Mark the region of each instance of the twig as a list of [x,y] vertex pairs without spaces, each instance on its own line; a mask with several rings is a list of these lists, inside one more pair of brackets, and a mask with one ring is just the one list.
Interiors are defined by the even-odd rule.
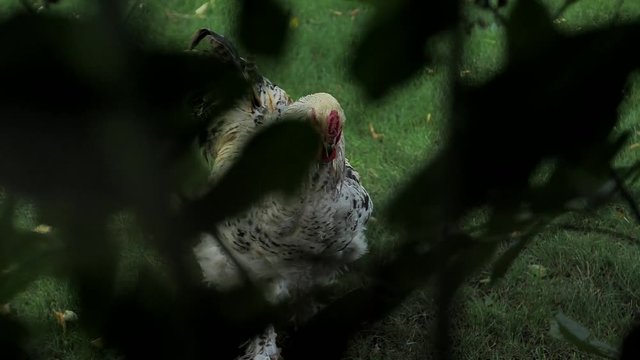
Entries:
[[372,123],[370,121],[369,125],[369,129],[371,136],[374,140],[382,141],[384,137],[384,135],[380,133],[376,132],[375,128],[374,128]]

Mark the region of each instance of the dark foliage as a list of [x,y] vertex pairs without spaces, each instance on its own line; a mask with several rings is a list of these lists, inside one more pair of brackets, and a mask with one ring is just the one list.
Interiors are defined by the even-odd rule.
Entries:
[[277,55],[281,53],[284,47],[290,15],[277,1],[271,0],[242,0],[240,3],[240,15],[238,19],[240,38],[248,50],[256,54]]
[[4,316],[0,317],[0,345],[2,348],[2,358],[19,360],[30,359],[25,347],[28,337],[28,333],[24,326],[14,319]]
[[401,1],[385,2],[378,10],[375,18],[357,48],[351,70],[357,81],[361,84],[368,95],[374,99],[383,96],[389,88],[408,79],[424,66],[430,57],[425,53],[426,39],[454,26],[458,15],[459,1],[436,0],[424,1],[414,0],[403,0]]
[[[102,335],[108,345],[127,358],[185,359],[234,358],[239,344],[271,323],[285,324],[291,309],[267,305],[254,284],[223,294],[204,287],[190,250],[199,232],[212,230],[216,222],[239,212],[272,191],[292,192],[301,180],[318,144],[313,130],[303,124],[283,122],[254,138],[225,177],[213,187],[184,189],[189,179],[203,175],[193,149],[204,130],[239,97],[248,94],[245,66],[232,44],[221,38],[210,44],[214,52],[167,53],[136,48],[116,7],[103,0],[101,17],[85,21],[62,19],[42,14],[19,14],[0,24],[0,42],[4,55],[0,59],[0,184],[6,191],[0,214],[0,301],[8,300],[40,275],[51,274],[71,279],[83,310],[82,325],[88,332]],[[447,145],[399,192],[384,216],[403,239],[389,261],[364,269],[368,283],[339,298],[291,333],[284,348],[285,359],[339,359],[354,333],[391,312],[414,290],[435,277],[439,286],[437,351],[444,359],[450,355],[447,309],[464,279],[498,255],[492,276],[498,280],[536,233],[555,217],[575,207],[576,199],[595,207],[617,190],[638,211],[623,183],[638,172],[613,170],[612,161],[627,137],[611,137],[627,78],[640,61],[636,43],[640,35],[640,22],[608,27],[570,36],[557,33],[546,10],[535,1],[518,1],[507,21],[509,63],[502,72],[484,84],[469,86],[455,80],[452,89],[453,108]],[[461,1],[429,1],[426,5],[408,0],[382,7],[355,52],[352,73],[372,98],[380,98],[392,87],[410,78],[430,60],[424,49],[427,40],[445,30],[458,34]],[[118,210],[132,210],[152,245],[164,256],[171,280],[160,279],[151,270],[142,272],[131,292],[115,292],[116,263],[121,249],[107,234],[107,219]],[[251,52],[278,55],[284,47],[288,16],[275,2],[244,0],[238,21],[242,41]],[[0,358],[26,359],[29,335],[22,324],[10,317],[0,316]],[[12,223],[15,196],[29,198],[41,209],[43,221],[55,227],[51,236],[17,230]],[[463,216],[480,207],[490,207],[492,216],[473,237],[459,229]],[[529,181],[536,167],[550,159],[557,165],[545,184],[532,186]],[[523,233],[510,250],[496,255],[497,245],[517,229]],[[636,328],[622,347],[623,358],[632,358]],[[451,64],[458,64],[459,51],[452,51]],[[495,8],[503,8],[507,1],[498,1]],[[197,33],[194,44],[207,34]]]

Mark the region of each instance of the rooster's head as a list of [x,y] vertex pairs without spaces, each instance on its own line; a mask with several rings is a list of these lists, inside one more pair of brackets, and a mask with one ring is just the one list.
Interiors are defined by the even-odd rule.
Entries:
[[316,93],[303,97],[289,106],[285,113],[311,120],[313,126],[319,133],[321,141],[321,148],[319,156],[321,162],[328,163],[333,161],[341,150],[343,125],[345,121],[345,115],[343,109],[335,98],[331,95],[327,93]]

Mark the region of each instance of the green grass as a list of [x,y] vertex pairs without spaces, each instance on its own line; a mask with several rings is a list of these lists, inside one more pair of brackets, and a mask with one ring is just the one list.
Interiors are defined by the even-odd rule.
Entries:
[[[502,281],[493,287],[480,282],[489,272],[477,274],[462,287],[454,319],[457,353],[461,359],[575,359],[591,358],[548,334],[550,318],[559,310],[589,327],[597,338],[618,344],[640,309],[640,250],[637,237],[638,229],[625,206],[614,202],[591,214],[566,216],[539,235],[518,259]],[[448,117],[446,67],[438,64],[406,84],[378,103],[368,103],[349,75],[347,64],[349,52],[374,11],[368,2],[337,0],[290,2],[299,25],[292,30],[285,55],[279,59],[259,59],[260,70],[296,98],[312,92],[331,92],[343,105],[348,118],[345,133],[348,156],[360,173],[375,202],[376,209],[381,210],[393,194],[437,149],[443,141],[442,131]],[[91,336],[82,334],[72,323],[64,335],[53,319],[52,310],[73,309],[81,313],[63,282],[47,278],[39,280],[12,301],[13,311],[41,332],[33,345],[47,359],[104,359],[112,356],[88,344]],[[349,351],[347,359],[422,359],[428,354],[434,316],[431,290],[426,288],[417,292],[391,315],[357,336]],[[192,16],[205,0],[168,0],[151,5],[142,0],[131,11],[131,21],[143,23],[148,44],[174,49],[185,49],[196,28],[208,27],[225,34],[232,34],[232,0],[212,0],[203,18]],[[475,28],[468,37],[462,67],[470,81],[482,81],[497,71],[504,61],[504,33],[501,27],[490,25],[485,28]],[[614,20],[616,1],[583,0],[566,12],[558,25],[564,32],[579,31]],[[123,261],[123,279],[135,276],[135,264],[141,262],[157,264],[148,250],[135,245],[141,236],[128,230],[122,220],[114,227],[116,235],[125,239],[131,249]],[[640,84],[636,80],[620,110],[621,120],[617,130],[633,129],[631,143],[640,142]],[[395,238],[378,220],[371,223],[368,239],[374,252],[393,246]],[[622,6],[620,21],[640,17],[640,5],[627,0]],[[37,225],[33,209],[26,206],[18,220],[25,228]],[[640,157],[640,148],[625,149],[617,162],[628,165]],[[543,277],[533,274],[529,265],[543,265],[549,273]],[[382,141],[373,140],[369,131],[369,123],[385,136]],[[0,12],[15,8],[17,1],[1,0]],[[604,229],[623,234],[629,234],[627,238],[588,230]],[[63,11],[82,12],[82,8],[71,1]],[[558,8],[559,1],[546,1],[553,10]],[[579,229],[569,231],[563,223]]]

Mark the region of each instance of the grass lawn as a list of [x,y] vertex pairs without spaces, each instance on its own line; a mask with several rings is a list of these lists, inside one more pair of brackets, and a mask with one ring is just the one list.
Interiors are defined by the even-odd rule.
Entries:
[[[518,259],[502,281],[492,287],[483,281],[489,273],[481,273],[468,281],[461,291],[454,319],[457,357],[464,359],[581,359],[590,357],[549,335],[550,319],[559,310],[588,327],[597,338],[617,345],[640,312],[640,249],[638,245],[638,227],[624,203],[614,201],[591,214],[568,214],[541,233]],[[347,115],[345,134],[348,158],[358,170],[378,209],[382,209],[393,194],[418,167],[433,155],[443,140],[443,126],[448,119],[446,65],[434,65],[378,103],[368,103],[347,72],[349,52],[374,10],[369,2],[340,0],[306,1],[291,1],[292,15],[290,41],[281,59],[258,59],[261,71],[295,98],[314,92],[330,92],[340,101]],[[11,302],[12,310],[41,333],[33,345],[45,359],[112,359],[113,355],[90,344],[91,336],[83,334],[71,324],[64,333],[54,320],[52,310],[75,309],[74,300],[63,282],[48,278],[39,280]],[[390,316],[359,335],[350,348],[347,359],[424,359],[429,350],[430,329],[434,316],[431,292],[428,288],[417,292]],[[185,49],[194,31],[201,27],[208,27],[224,34],[231,33],[232,0],[170,0],[153,2],[140,0],[131,7],[130,22],[145,22],[145,37],[149,44],[175,49]],[[487,27],[477,27],[469,34],[461,74],[470,81],[483,81],[503,64],[504,30],[489,20]],[[597,0],[582,0],[567,10],[556,23],[564,31],[578,31],[615,21],[640,18],[640,4],[636,2],[605,2]],[[124,216],[114,221],[114,233],[131,244],[123,262],[123,282],[135,275],[134,265],[139,262],[155,262],[155,256],[135,243],[141,236],[127,226],[127,220]],[[640,143],[640,82],[635,81],[620,111],[621,120],[617,130],[632,129],[630,144]],[[368,237],[373,252],[380,253],[394,243],[394,235],[385,229],[379,219],[371,223]],[[37,226],[36,212],[26,204],[16,221],[28,229]],[[640,147],[627,146],[617,160],[622,166],[640,160]],[[20,5],[18,0],[0,0],[0,17]],[[83,14],[84,8],[71,1],[62,1],[62,11]],[[559,9],[560,1],[546,1],[550,9]],[[637,185],[632,191],[640,201],[640,189]],[[198,17],[195,12],[204,4],[208,6]],[[383,136],[374,140],[370,127]],[[474,14],[489,19],[489,14]]]

